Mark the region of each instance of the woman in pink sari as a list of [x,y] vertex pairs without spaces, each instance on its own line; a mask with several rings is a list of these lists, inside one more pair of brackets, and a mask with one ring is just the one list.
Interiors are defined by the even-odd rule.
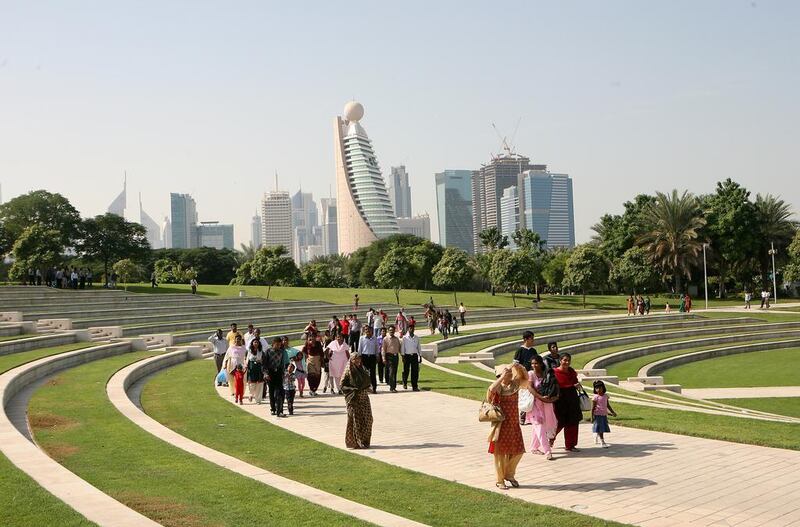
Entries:
[[550,441],[555,437],[558,424],[552,404],[558,397],[544,397],[538,392],[543,381],[545,373],[544,363],[540,356],[535,355],[532,362],[532,369],[528,372],[529,382],[528,388],[534,398],[534,404],[532,410],[526,414],[526,422],[532,423],[532,453],[545,456],[547,460],[552,460]]

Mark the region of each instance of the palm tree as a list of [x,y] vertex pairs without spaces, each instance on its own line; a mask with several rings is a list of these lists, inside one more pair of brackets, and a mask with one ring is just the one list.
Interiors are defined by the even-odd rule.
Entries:
[[665,279],[669,276],[674,277],[676,292],[681,293],[681,280],[683,276],[690,278],[692,266],[696,263],[705,241],[700,239],[700,231],[707,221],[701,216],[698,200],[694,195],[685,190],[681,196],[676,189],[669,195],[657,192],[655,201],[647,206],[645,216],[649,222],[645,233],[637,239],[637,244],[641,246],[648,252],[653,263],[661,269]]
[[244,244],[240,244],[240,250],[236,250],[236,256],[237,264],[240,265],[246,262],[252,261],[255,258],[256,250],[252,243],[246,245]]
[[481,242],[481,244],[487,248],[488,252],[492,252],[498,249],[502,249],[508,245],[508,240],[506,236],[502,235],[498,227],[491,227],[482,231],[479,235]]
[[770,258],[769,251],[772,243],[777,248],[785,249],[791,243],[797,228],[797,222],[791,220],[792,214],[791,207],[778,197],[768,194],[764,196],[758,194],[754,205],[756,211],[759,233],[759,250],[756,258],[759,264],[763,284],[767,284],[770,271]]

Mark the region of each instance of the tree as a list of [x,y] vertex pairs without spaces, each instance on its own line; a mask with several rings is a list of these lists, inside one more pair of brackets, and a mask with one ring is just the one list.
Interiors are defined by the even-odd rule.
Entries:
[[14,240],[9,232],[3,223],[0,223],[0,259],[4,256],[9,253],[13,246]]
[[791,243],[788,248],[788,262],[784,269],[784,279],[789,282],[796,282],[800,281],[800,231],[797,231],[792,242]]
[[54,266],[62,260],[63,246],[58,242],[59,232],[39,224],[35,224],[26,228],[17,239],[13,246],[12,251],[15,260],[9,272],[10,277],[15,280],[27,278],[27,269],[40,269],[43,274],[47,268]]
[[392,248],[400,246],[409,247],[415,247],[426,242],[421,238],[408,234],[397,234],[385,238],[381,238],[373,242],[369,246],[363,247],[350,254],[347,263],[348,282],[354,287],[372,287],[376,286],[375,273],[383,258]]
[[648,208],[655,202],[656,198],[645,194],[639,194],[632,200],[624,203],[624,211],[622,215],[605,214],[598,223],[591,227],[596,233],[593,239],[599,246],[605,257],[609,261],[613,261],[621,257],[627,250],[636,245],[637,238],[643,234],[648,221]]
[[267,300],[269,298],[272,286],[281,283],[292,283],[300,273],[292,258],[288,256],[288,250],[283,246],[272,246],[270,247],[263,247],[258,250],[251,266],[251,275],[254,280],[268,286],[267,295]]
[[517,230],[513,233],[512,238],[517,246],[519,255],[524,261],[522,262],[524,274],[524,284],[529,291],[532,286],[535,290],[537,303],[541,300],[540,295],[539,284],[543,281],[542,273],[544,266],[544,259],[546,252],[546,240],[542,240],[539,234],[526,228]]
[[569,287],[574,287],[581,290],[583,297],[583,308],[586,309],[586,290],[592,288],[599,288],[606,282],[608,274],[608,269],[604,258],[598,246],[588,244],[577,246],[569,257],[565,267],[564,283]]
[[0,222],[4,227],[8,241],[8,245],[12,245],[29,226],[38,225],[47,231],[51,231],[53,237],[51,241],[62,247],[70,247],[79,234],[81,219],[78,212],[65,197],[57,193],[51,193],[44,190],[37,190],[14,198],[6,203],[0,205]]
[[118,261],[112,265],[113,271],[119,275],[120,279],[125,285],[125,289],[127,292],[127,285],[131,282],[139,281],[143,272],[142,268],[131,260],[126,258]]
[[524,263],[524,257],[519,253],[514,252],[507,249],[499,249],[493,253],[491,269],[489,275],[493,286],[511,292],[513,305],[516,307],[516,291],[523,283],[525,278]]
[[151,259],[153,268],[156,260],[167,259],[186,268],[194,268],[197,272],[197,280],[205,284],[229,284],[236,276],[236,271],[244,262],[240,263],[241,253],[228,249],[218,249],[210,247],[201,247],[188,249],[158,249],[151,252]]
[[126,258],[136,261],[142,260],[150,255],[150,246],[146,236],[146,229],[141,224],[126,221],[123,217],[110,213],[84,220],[82,228],[82,238],[78,244],[78,251],[83,257],[95,258],[103,262],[106,284],[108,283],[109,273],[109,263],[116,260]]
[[547,285],[554,289],[559,289],[563,291],[563,283],[566,264],[572,251],[565,249],[558,249],[551,252],[548,257],[543,266],[542,273],[542,278]]
[[301,275],[304,283],[309,286],[316,287],[347,287],[346,262],[346,257],[339,255],[329,255],[315,258],[310,262],[306,263],[301,269]]
[[408,247],[399,246],[393,248],[384,256],[375,272],[375,280],[379,286],[393,289],[397,304],[400,304],[399,297],[400,290],[404,287],[408,288],[414,284],[418,275],[419,271],[416,265],[414,256],[413,249]]
[[444,248],[437,244],[424,240],[412,248],[412,256],[414,263],[419,273],[416,280],[416,284],[417,288],[428,289],[432,280],[432,270],[442,257]]
[[505,248],[508,244],[508,240],[506,236],[502,235],[498,227],[491,227],[484,230],[479,234],[479,238],[483,246],[486,247],[487,251],[491,253],[497,250]]
[[669,195],[658,192],[654,201],[647,208],[645,216],[648,220],[645,231],[637,240],[637,244],[645,249],[651,260],[662,272],[665,279],[671,276],[674,280],[676,292],[680,293],[682,285],[681,278],[685,276],[691,278],[691,271],[702,249],[703,241],[700,230],[705,226],[706,221],[701,214],[698,201],[693,194],[685,191],[680,196],[676,189]]
[[632,247],[625,252],[622,257],[613,262],[610,274],[610,279],[619,283],[624,287],[626,291],[632,289],[634,295],[644,287],[653,283],[657,280],[658,276],[654,266],[644,249],[637,247]]
[[469,258],[466,252],[453,246],[445,249],[439,261],[434,267],[432,271],[434,285],[444,288],[452,289],[454,296],[454,305],[458,305],[457,294],[457,288],[461,285],[465,284],[471,277],[472,271],[469,265]]
[[763,196],[758,193],[754,205],[758,230],[758,246],[756,259],[760,271],[762,284],[768,283],[771,266],[771,258],[769,252],[773,245],[777,252],[776,259],[785,261],[786,250],[795,236],[797,223],[791,220],[792,214],[791,207],[781,199],[769,194]]
[[710,239],[710,245],[719,275],[719,298],[726,297],[726,283],[733,271],[745,266],[757,251],[758,243],[757,219],[755,208],[749,200],[750,192],[729,178],[722,182],[718,182],[715,193],[705,198],[703,205],[706,224],[705,232]]
[[542,240],[540,234],[527,228],[523,228],[515,231],[512,236],[512,239],[518,248],[542,252],[546,251],[546,240]]

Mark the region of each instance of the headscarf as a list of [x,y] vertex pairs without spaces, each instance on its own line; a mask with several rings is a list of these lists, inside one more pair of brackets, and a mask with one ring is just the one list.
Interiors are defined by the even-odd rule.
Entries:
[[368,370],[362,365],[356,367],[354,359],[361,358],[361,354],[355,353],[351,355],[342,377],[341,387],[345,397],[346,403],[350,404],[360,390],[368,390],[371,386],[370,376]]

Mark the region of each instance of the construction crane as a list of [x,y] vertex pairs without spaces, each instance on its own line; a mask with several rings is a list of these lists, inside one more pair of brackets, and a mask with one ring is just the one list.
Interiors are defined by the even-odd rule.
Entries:
[[492,128],[493,128],[501,142],[501,147],[509,156],[516,155],[515,148],[515,139],[521,120],[521,116],[517,122],[512,136],[510,142],[507,136],[503,136],[499,131],[494,122],[491,123]]

